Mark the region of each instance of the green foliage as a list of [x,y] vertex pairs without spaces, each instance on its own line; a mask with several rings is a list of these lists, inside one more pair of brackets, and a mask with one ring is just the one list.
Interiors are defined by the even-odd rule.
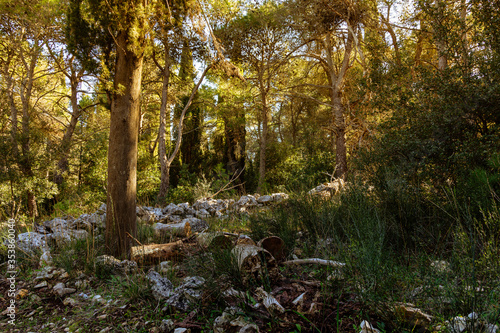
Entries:
[[274,159],[274,163],[269,166],[269,170],[266,177],[267,181],[274,187],[279,184],[285,187],[287,191],[299,192],[303,191],[305,192],[313,188],[319,184],[330,181],[334,167],[335,155],[327,151],[318,150],[313,153],[308,153],[298,150],[288,150],[288,152],[283,151],[284,156],[275,156],[271,155],[270,159]]
[[95,258],[104,253],[104,248],[103,239],[94,237],[93,232],[89,232],[89,236],[84,239],[78,239],[66,244],[60,248],[53,249],[52,253],[54,264],[59,267],[64,268],[67,273],[72,274],[72,272],[82,270],[88,274],[92,273],[101,274],[95,264]]
[[122,295],[130,302],[146,301],[150,301],[153,297],[151,290],[150,284],[145,274],[139,273],[140,274],[128,275],[122,276],[112,275],[107,283],[114,287],[119,289]]

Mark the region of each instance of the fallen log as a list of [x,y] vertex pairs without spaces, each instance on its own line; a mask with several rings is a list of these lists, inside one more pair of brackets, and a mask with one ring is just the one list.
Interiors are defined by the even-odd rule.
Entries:
[[211,250],[218,250],[229,249],[233,248],[233,241],[227,236],[221,233],[208,233],[204,232],[196,235],[196,239],[199,245],[203,246]]
[[284,260],[285,258],[285,244],[283,240],[279,237],[275,236],[272,236],[264,238],[258,242],[257,246],[261,247],[270,252],[277,261],[280,262]]
[[237,244],[231,252],[236,258],[243,282],[245,284],[252,281],[263,281],[269,279],[270,281],[277,280],[280,276],[280,275],[277,263],[275,259],[269,251],[255,245],[247,244]]
[[181,240],[175,242],[163,244],[151,244],[145,245],[135,246],[131,248],[131,260],[138,262],[144,262],[168,260],[177,260],[183,256],[183,247],[187,245]]
[[346,263],[337,262],[335,261],[316,258],[310,258],[306,259],[301,259],[289,260],[282,263],[282,264],[287,265],[291,265],[298,264],[296,265],[305,264],[316,264],[328,266],[338,268],[344,267]]

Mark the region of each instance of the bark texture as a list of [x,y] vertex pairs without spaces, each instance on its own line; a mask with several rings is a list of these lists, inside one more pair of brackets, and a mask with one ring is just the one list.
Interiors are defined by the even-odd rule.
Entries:
[[140,97],[143,61],[143,54],[138,54],[129,49],[127,31],[120,31],[116,37],[117,55],[113,97],[111,109],[110,124],[110,133],[108,157],[107,211],[106,222],[106,245],[108,253],[118,258],[125,256],[129,257],[133,239],[128,235],[135,237],[137,232],[136,219],[136,188],[137,166],[137,150],[140,119]]

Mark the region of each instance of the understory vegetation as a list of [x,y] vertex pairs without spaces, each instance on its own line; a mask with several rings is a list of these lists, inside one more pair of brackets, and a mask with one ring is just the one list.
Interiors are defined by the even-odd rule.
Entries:
[[[500,24],[499,1],[475,0],[256,0],[147,0],[0,0],[0,291],[7,292],[9,220],[15,224],[15,235],[38,231],[45,221],[94,213],[105,203],[108,210],[100,230],[88,230],[88,237],[58,246],[51,244],[53,265],[66,273],[65,281],[74,286],[82,306],[74,306],[47,287],[33,288],[49,265],[39,260],[44,252],[16,249],[17,285],[17,327],[7,326],[5,317],[0,317],[0,331],[25,332],[159,332],[164,318],[195,332],[210,332],[228,305],[237,305],[240,316],[267,332],[361,332],[364,320],[381,332],[498,332],[500,324]],[[226,217],[210,212],[202,214],[210,232],[236,238],[244,234],[256,241],[275,235],[284,242],[284,258],[278,265],[282,278],[277,283],[265,275],[259,280],[246,281],[230,248],[196,245],[191,237],[181,240],[193,245],[160,273],[178,287],[186,277],[199,276],[205,280],[202,299],[187,312],[174,310],[155,299],[147,273],[152,269],[159,270],[159,262],[140,263],[137,273],[118,274],[95,258],[105,255],[131,259],[131,244],[163,244],[175,241],[174,237],[157,235],[153,226],[137,218],[137,205],[164,209],[167,205],[222,199],[238,201],[243,195],[267,195],[282,193],[289,199],[245,211],[233,210]],[[256,295],[259,288],[278,297],[288,308],[282,313],[263,310]],[[292,259],[318,258],[344,264],[341,268],[315,264],[283,264]],[[336,183],[327,196],[310,193],[314,187]],[[300,290],[307,294],[307,310],[294,304]],[[229,303],[224,292],[231,286],[238,296]],[[0,314],[10,299],[0,295]]]

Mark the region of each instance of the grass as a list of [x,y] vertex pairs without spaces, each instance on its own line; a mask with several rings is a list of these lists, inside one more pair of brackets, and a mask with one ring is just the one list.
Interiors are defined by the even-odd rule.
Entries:
[[[196,314],[188,317],[203,327],[202,331],[209,332],[215,318],[221,314],[226,306],[222,292],[227,287],[232,287],[247,294],[237,302],[254,322],[258,322],[263,331],[277,330],[286,326],[289,332],[315,332],[319,331],[354,332],[362,320],[368,320],[383,332],[413,332],[417,328],[412,321],[391,312],[395,305],[401,303],[410,303],[434,317],[432,329],[438,333],[446,330],[434,327],[458,316],[465,317],[474,311],[482,321],[500,325],[500,289],[498,277],[500,273],[500,207],[498,197],[492,192],[490,204],[479,209],[451,192],[439,199],[433,194],[393,185],[391,189],[368,191],[363,185],[353,185],[331,201],[298,194],[271,209],[249,214],[233,215],[226,219],[209,221],[211,232],[223,231],[250,234],[255,241],[274,234],[284,240],[288,259],[298,252],[300,257],[318,257],[346,263],[340,279],[327,279],[333,272],[332,268],[314,266],[282,267],[282,274],[289,279],[321,281],[321,302],[330,310],[316,315],[287,313],[266,318],[251,308],[252,291],[262,283],[244,285],[231,249],[197,248],[176,267],[167,272],[167,277],[177,285],[184,276],[202,276],[206,281],[203,301],[195,308]],[[118,329],[124,331],[146,332],[161,323],[161,319],[171,318],[178,322],[186,319],[189,314],[161,311],[162,307],[153,298],[145,275],[150,267],[143,267],[136,275],[114,276],[111,271],[95,266],[95,258],[103,252],[103,240],[90,235],[87,239],[79,240],[52,250],[55,265],[64,269],[73,277],[81,272],[99,278],[91,280],[86,292],[107,297],[117,303],[103,309],[97,303],[82,310],[53,306],[53,320],[71,316],[73,322],[65,327],[88,326],[81,331],[90,331],[114,324],[110,318],[119,318]],[[38,253],[32,255],[20,253],[21,278],[30,279],[38,267]],[[171,240],[156,235],[152,226],[139,223],[137,239],[143,244],[167,242]],[[21,309],[27,313],[36,308],[37,315],[43,317],[46,313],[41,306],[22,301]],[[450,265],[441,271],[430,264],[437,261],[444,261]],[[92,319],[102,312],[110,316],[89,325]],[[467,332],[481,332],[471,321]],[[23,327],[36,326],[26,320]],[[40,331],[53,331],[55,327],[46,327]],[[48,298],[55,305],[61,300]],[[287,326],[290,320],[295,320],[292,326]],[[56,323],[57,329],[63,324]]]

